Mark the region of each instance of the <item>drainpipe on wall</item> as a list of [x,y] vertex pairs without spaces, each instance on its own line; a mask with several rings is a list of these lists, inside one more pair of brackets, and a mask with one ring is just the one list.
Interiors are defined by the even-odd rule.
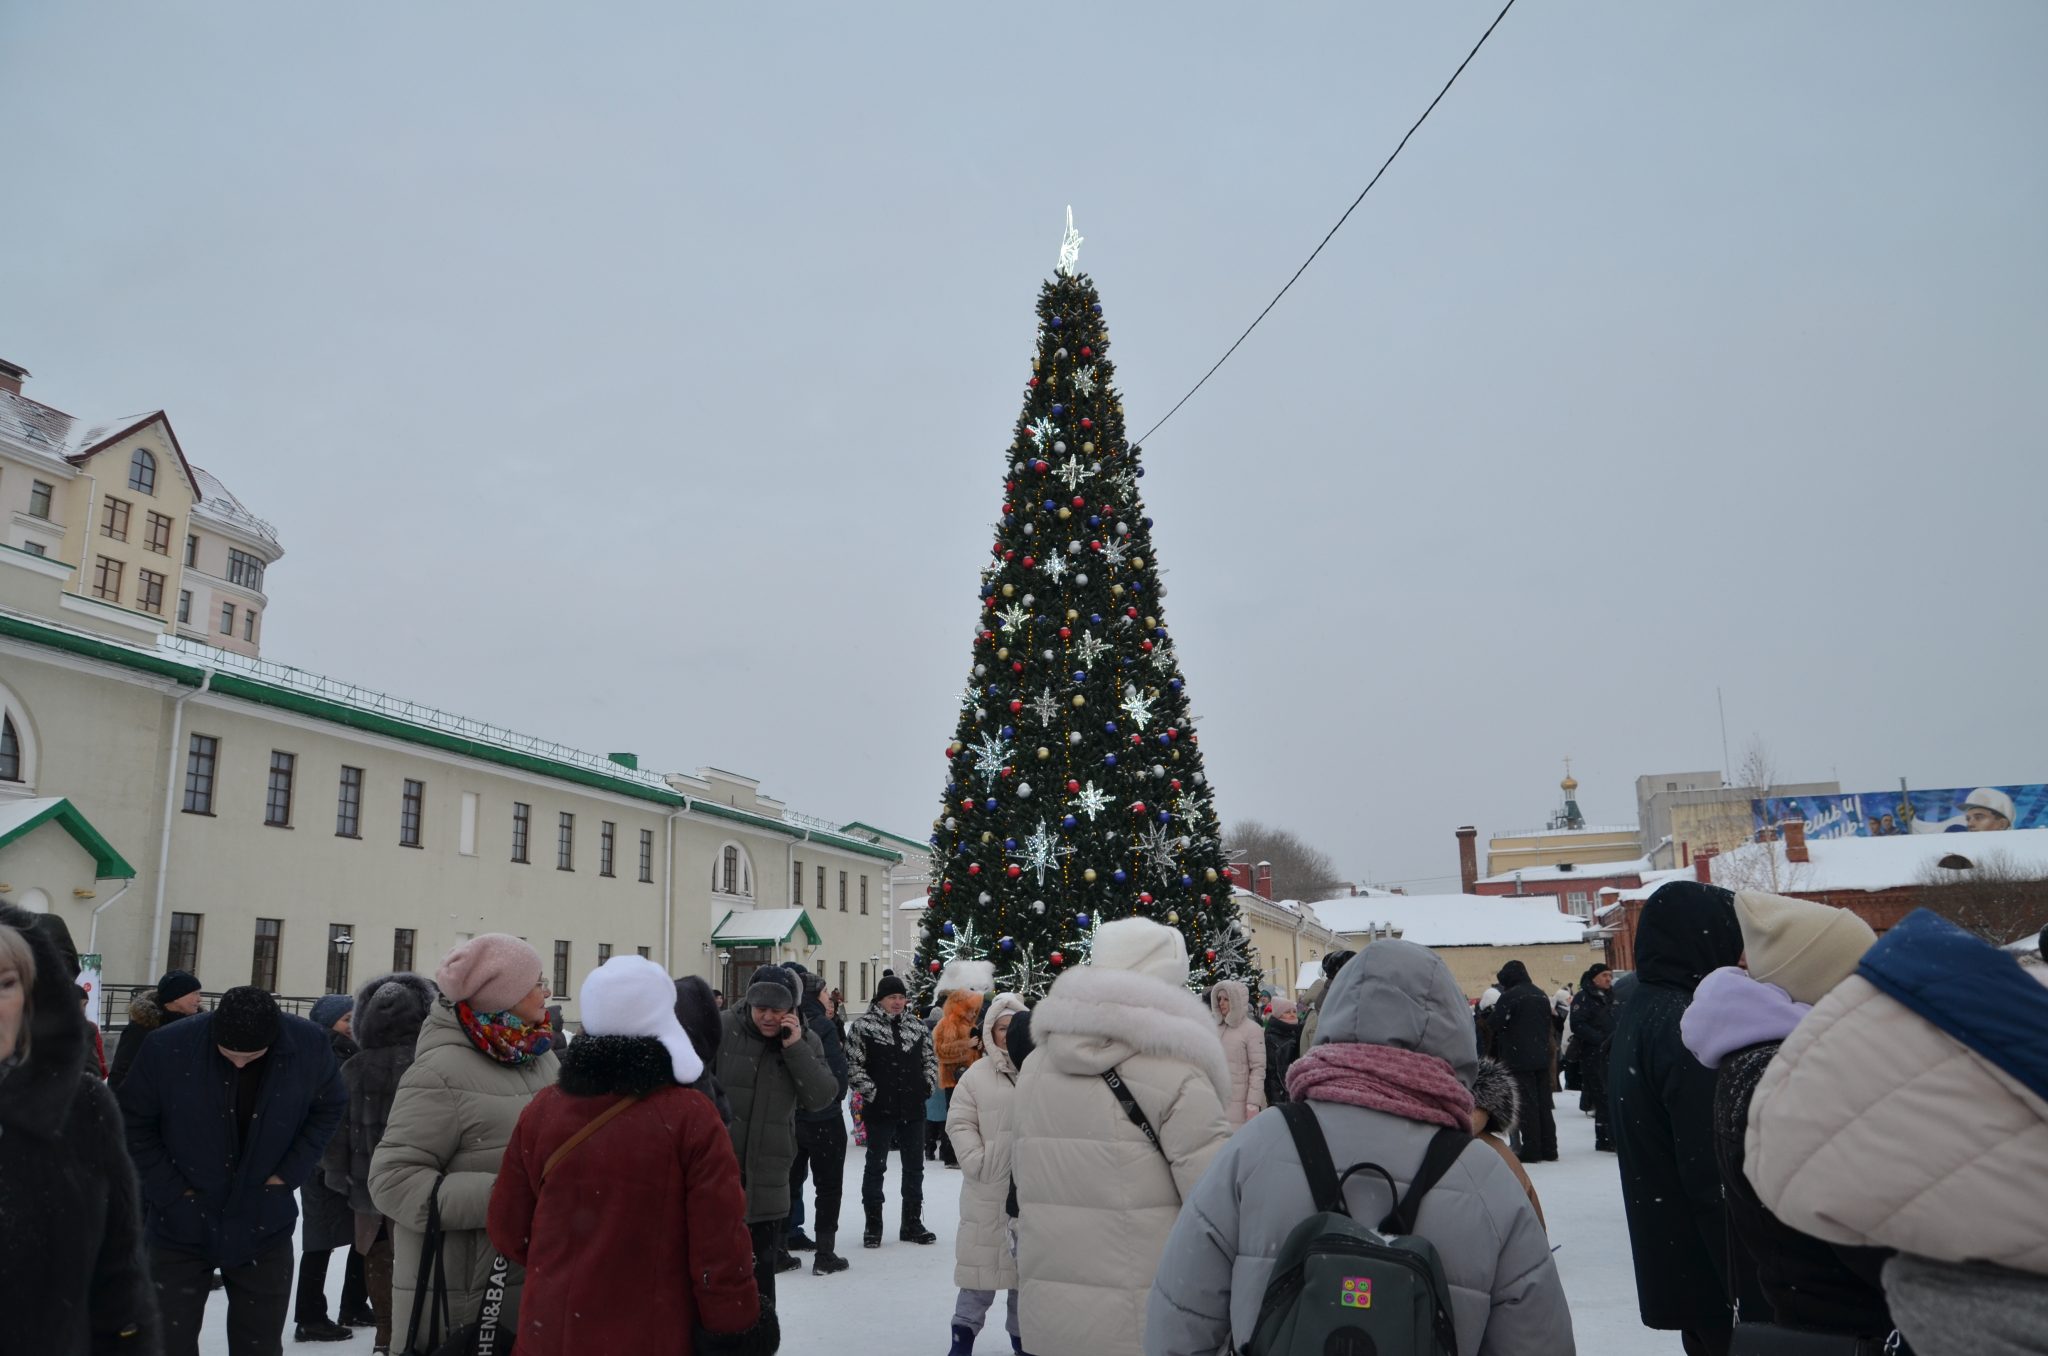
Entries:
[[213,669],[204,670],[200,686],[175,698],[173,725],[171,733],[162,825],[156,874],[149,965],[145,975],[151,976],[159,974],[167,881],[166,876],[180,761],[178,755],[181,746],[183,708],[186,702],[209,690]]
[[80,557],[76,570],[77,583],[73,593],[80,597],[85,597],[85,568],[91,556],[91,530],[97,496],[97,480],[95,474],[87,473],[86,477],[89,485],[88,497],[84,512],[84,521],[80,526]]
[[101,913],[120,900],[133,885],[132,877],[110,898],[95,908],[92,913],[92,924],[89,934],[87,953],[97,953],[97,930]]
[[677,819],[688,810],[688,801],[685,797],[683,803],[666,817],[665,842],[663,934],[663,965],[673,976],[673,887],[675,854],[674,843],[674,827]]

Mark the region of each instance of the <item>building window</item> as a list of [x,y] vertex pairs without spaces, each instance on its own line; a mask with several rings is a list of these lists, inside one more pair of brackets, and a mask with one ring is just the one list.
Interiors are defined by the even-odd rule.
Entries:
[[128,484],[130,488],[140,493],[153,495],[157,471],[156,459],[148,450],[137,448],[131,460],[131,471]]
[[859,879],[859,911],[861,915],[869,915],[869,878],[863,874]]
[[610,821],[602,821],[601,826],[599,875],[603,877],[614,877],[614,858],[616,827],[615,823]]
[[139,609],[159,615],[163,612],[166,578],[164,574],[146,569],[138,570],[138,583],[137,604]]
[[198,539],[196,534],[188,534],[186,539],[183,564],[188,567],[196,567],[196,559],[198,551]]
[[571,943],[567,940],[556,940],[554,944],[553,957],[553,981],[552,990],[555,995],[566,995],[569,991],[569,977],[571,950]]
[[126,501],[108,495],[103,504],[102,523],[102,534],[112,540],[125,542],[127,538],[131,505]]
[[213,811],[214,787],[217,767],[218,741],[216,737],[194,734],[189,744],[184,812],[211,815]]
[[[289,827],[290,823],[295,759],[295,755],[287,752],[273,751],[270,767],[264,824],[268,826]],[[326,992],[347,992],[331,985]]]
[[597,945],[597,964],[601,967],[612,958],[613,948],[611,944],[601,943]]
[[1591,901],[1588,892],[1577,891],[1567,893],[1567,902],[1568,910],[1571,914],[1581,917],[1589,917],[1591,913]]
[[529,862],[529,834],[531,809],[529,804],[515,802],[513,808],[512,845],[511,862],[523,864]]
[[835,991],[843,997],[847,987],[848,975],[848,963],[841,960],[838,964],[838,980]]
[[276,989],[281,939],[282,919],[258,918],[255,922],[254,942],[250,985],[273,993]]
[[644,959],[651,959],[651,947],[647,946],[639,946],[635,948],[638,956]]
[[326,986],[324,992],[331,994],[351,994],[351,974],[350,959],[353,947],[353,928],[346,924],[330,924],[326,964]]
[[420,847],[423,812],[424,789],[422,781],[408,779],[403,782],[400,843],[405,846]]
[[573,871],[574,814],[560,811],[558,821],[558,870]]
[[803,863],[799,860],[793,860],[792,906],[799,907],[803,906]]
[[739,893],[739,850],[733,846],[726,846],[721,855],[721,881],[723,894],[733,895]]
[[45,482],[33,481],[28,512],[33,517],[47,521],[50,517],[53,494],[53,486]]
[[253,608],[244,610],[244,637],[245,641],[253,642],[257,618],[257,612]]
[[816,893],[815,898],[817,907],[824,908],[826,901],[826,868],[821,865],[816,868]]
[[408,972],[414,968],[416,934],[413,928],[395,928],[394,934],[392,968],[394,972]]
[[179,596],[177,619],[181,624],[189,624],[191,617],[191,611],[192,593],[187,590],[181,590]]
[[639,880],[643,883],[652,883],[653,879],[652,866],[653,862],[654,832],[650,829],[641,829],[639,837]]
[[94,593],[99,598],[115,602],[119,600],[124,566],[122,562],[104,556],[96,557]]
[[480,809],[480,795],[474,792],[463,792],[461,796],[460,813],[458,828],[458,851],[460,855],[473,856],[477,855],[477,838]]
[[168,556],[172,522],[168,516],[152,511],[147,516],[146,548],[157,554]]
[[231,602],[222,603],[220,626],[220,633],[224,635],[233,636],[236,606]]
[[340,770],[337,806],[336,835],[349,838],[359,838],[364,771],[360,767],[343,766]]
[[838,911],[844,912],[848,911],[848,873],[841,870],[838,874]]
[[0,715],[0,781],[22,782],[21,755],[19,738],[11,716]]
[[201,914],[173,912],[171,919],[167,968],[196,973],[199,967],[198,961],[201,920]]
[[229,554],[229,581],[233,583],[260,592],[263,584],[263,562],[254,555],[231,548]]
[[34,556],[43,557],[47,555],[47,547],[40,542],[28,541],[23,544],[22,549],[27,553]]
[[870,1001],[870,964],[863,961],[860,965],[860,999],[864,1002]]

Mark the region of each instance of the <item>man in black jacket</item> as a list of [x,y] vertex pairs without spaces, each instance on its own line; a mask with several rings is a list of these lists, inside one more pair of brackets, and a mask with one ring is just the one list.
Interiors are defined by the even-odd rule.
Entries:
[[129,1021],[118,1040],[108,1076],[109,1085],[116,1093],[125,1080],[144,1041],[154,1032],[181,1018],[197,1013],[202,1005],[201,982],[188,972],[174,969],[165,973],[154,988],[139,991],[132,998],[129,1009]]
[[907,1013],[907,986],[901,978],[889,973],[877,984],[875,1003],[851,1025],[846,1038],[850,1086],[861,1093],[868,1139],[862,1189],[865,1216],[864,1247],[879,1248],[882,1241],[883,1183],[890,1151],[899,1150],[902,1176],[902,1221],[899,1236],[903,1241],[931,1244],[937,1237],[921,1224],[925,1103],[938,1087],[938,1065],[931,1035],[922,1021]]
[[119,1093],[129,1150],[141,1181],[151,1268],[163,1320],[165,1356],[196,1356],[212,1271],[220,1270],[228,1298],[227,1335],[230,1356],[277,1351],[291,1297],[294,1237],[299,1215],[294,1193],[310,1179],[346,1108],[347,1096],[326,1031],[304,1018],[281,1014],[270,993],[242,986],[224,994],[216,1010],[162,1028],[145,1043]]
[[1596,1151],[1615,1151],[1609,1120],[1607,1066],[1614,1029],[1613,975],[1608,966],[1597,962],[1586,971],[1571,1005],[1570,1027],[1580,1071],[1581,1105],[1592,1110],[1595,1119]]
[[[813,1275],[825,1275],[848,1269],[849,1262],[835,1251],[848,1141],[843,1108],[849,1085],[849,1068],[843,1042],[825,1002],[822,977],[792,963],[787,967],[796,973],[804,989],[799,1011],[806,1027],[817,1034],[838,1086],[838,1096],[826,1107],[816,1111],[797,1110],[795,1124],[797,1150],[790,1172],[792,1212],[788,1246],[794,1250],[815,1249]],[[803,1188],[807,1176],[815,1173],[815,1241],[803,1232]]]
[[1490,1013],[1496,1030],[1497,1059],[1515,1076],[1521,1103],[1520,1137],[1522,1145],[1521,1160],[1527,1164],[1558,1159],[1551,1074],[1554,1042],[1552,1001],[1531,979],[1523,962],[1511,959],[1496,975],[1502,994]]

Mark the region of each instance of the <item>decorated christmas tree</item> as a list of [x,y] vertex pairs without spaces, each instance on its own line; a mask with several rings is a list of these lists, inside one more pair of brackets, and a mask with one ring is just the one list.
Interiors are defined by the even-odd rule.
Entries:
[[1063,970],[1088,962],[1096,925],[1137,914],[1178,928],[1188,940],[1192,986],[1259,978],[1237,915],[1186,689],[1168,629],[1158,566],[1140,492],[1141,450],[1128,444],[1100,300],[1093,282],[1079,271],[1071,211],[1057,274],[1040,290],[1036,346],[1006,464],[992,556],[982,570],[970,675],[948,759],[942,809],[933,826],[934,870],[914,968],[923,995],[949,961],[986,958],[997,967],[996,986],[1037,998]]

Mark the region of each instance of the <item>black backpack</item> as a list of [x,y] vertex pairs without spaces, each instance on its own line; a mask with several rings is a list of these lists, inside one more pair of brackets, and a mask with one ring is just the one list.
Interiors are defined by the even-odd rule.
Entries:
[[[1405,1198],[1400,1196],[1389,1173],[1376,1163],[1353,1164],[1339,1177],[1310,1103],[1294,1102],[1279,1108],[1292,1134],[1317,1210],[1292,1230],[1279,1250],[1245,1356],[1457,1356],[1458,1347],[1449,1304],[1449,1288],[1435,1247],[1413,1232],[1421,1199],[1473,1141],[1471,1134],[1448,1127],[1436,1132]],[[1376,1172],[1386,1180],[1395,1206],[1375,1231],[1351,1219],[1343,1194],[1344,1181],[1359,1171]]]

